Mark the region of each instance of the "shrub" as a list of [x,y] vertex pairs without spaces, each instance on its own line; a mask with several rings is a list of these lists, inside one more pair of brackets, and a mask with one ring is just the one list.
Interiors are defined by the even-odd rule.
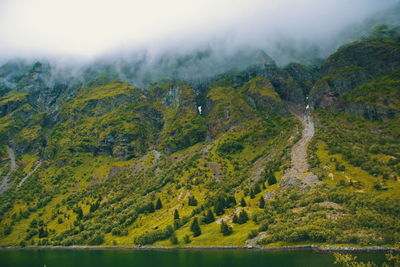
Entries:
[[259,200],[259,208],[264,209],[265,207],[265,200],[263,196],[261,196]]
[[87,244],[92,245],[102,245],[100,244],[104,243],[104,236],[101,234],[95,234],[93,238],[89,240],[89,243]]
[[170,239],[169,239],[172,245],[177,245],[179,242],[177,237],[175,233],[171,235]]
[[183,239],[184,243],[187,244],[191,242],[189,235],[185,235]]

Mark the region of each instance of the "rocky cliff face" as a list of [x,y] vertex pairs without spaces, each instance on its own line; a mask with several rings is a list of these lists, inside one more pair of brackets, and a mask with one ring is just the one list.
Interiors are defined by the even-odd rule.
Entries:
[[322,64],[320,72],[320,77],[313,86],[311,90],[311,98],[315,108],[332,108],[338,110],[344,110],[358,115],[365,114],[366,118],[377,118],[381,115],[390,117],[393,111],[388,110],[384,112],[383,107],[371,107],[372,103],[361,103],[356,104],[346,103],[341,97],[346,94],[352,94],[353,90],[357,88],[361,88],[363,84],[371,80],[386,74],[394,72],[400,68],[400,60],[399,29],[388,30],[367,39],[354,42],[344,46],[331,56]]

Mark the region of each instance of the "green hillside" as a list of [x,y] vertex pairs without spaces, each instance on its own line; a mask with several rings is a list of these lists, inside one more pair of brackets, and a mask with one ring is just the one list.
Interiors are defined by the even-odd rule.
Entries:
[[237,247],[302,245],[307,244],[345,246],[382,246],[399,247],[400,243],[400,90],[400,49],[398,29],[377,32],[371,37],[347,44],[325,60],[320,66],[293,63],[281,68],[271,63],[251,66],[242,71],[233,71],[200,81],[177,80],[167,76],[139,87],[119,77],[86,73],[86,80],[56,80],[50,64],[38,63],[26,67],[26,74],[7,82],[16,86],[2,87],[0,101],[0,246],[73,246]]

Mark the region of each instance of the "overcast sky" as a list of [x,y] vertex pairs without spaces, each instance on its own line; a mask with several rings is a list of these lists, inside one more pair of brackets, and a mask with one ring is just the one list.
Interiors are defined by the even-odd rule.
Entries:
[[106,52],[121,49],[133,49],[139,47],[150,47],[157,50],[170,46],[183,49],[206,43],[214,39],[224,39],[233,44],[262,44],[277,38],[289,38],[317,42],[328,39],[354,23],[359,23],[368,16],[400,1],[394,0],[139,0],[0,0],[0,57],[39,55],[64,55],[90,57]]

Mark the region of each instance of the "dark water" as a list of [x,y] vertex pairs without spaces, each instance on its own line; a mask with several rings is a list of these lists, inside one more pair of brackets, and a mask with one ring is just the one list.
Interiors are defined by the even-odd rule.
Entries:
[[[141,267],[153,267],[162,266],[181,267],[185,266],[192,267],[198,267],[202,266],[207,267],[242,267],[275,266],[284,267],[288,266],[320,267],[339,266],[333,264],[335,258],[330,254],[322,254],[309,251],[278,251],[274,252],[239,250],[174,250],[168,251],[140,250],[0,250],[0,267],[17,266],[46,266],[47,267],[58,266],[66,267],[89,266],[101,267],[106,266],[118,267],[122,266]],[[384,254],[371,254],[362,253],[356,254],[359,259],[373,261],[380,264],[384,259]]]

